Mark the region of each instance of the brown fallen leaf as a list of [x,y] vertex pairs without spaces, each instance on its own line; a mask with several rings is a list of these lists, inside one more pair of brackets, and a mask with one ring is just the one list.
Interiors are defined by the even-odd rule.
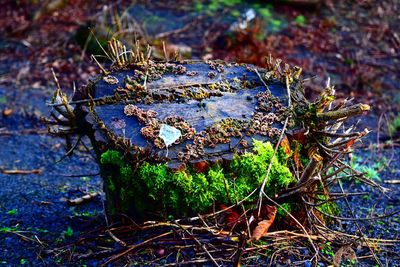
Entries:
[[286,155],[286,158],[289,158],[291,155],[291,151],[289,139],[286,137],[284,138],[283,138],[280,144],[280,146],[281,146],[283,150]]
[[305,134],[306,130],[304,129],[299,129],[295,130],[288,131],[288,133],[287,134],[291,140],[294,140],[298,142],[303,145],[305,145],[307,143],[307,139]]
[[225,219],[227,226],[231,227],[236,225],[236,224],[240,223],[240,217],[239,213],[232,209],[233,208],[226,209],[229,208],[228,207],[222,204],[220,206],[221,210],[223,210],[227,209],[226,211],[226,215]]
[[357,139],[353,139],[349,141],[348,141],[345,146],[345,150],[346,150],[352,147],[356,140]]
[[333,262],[335,267],[340,267],[341,265],[342,259],[346,259],[352,261],[357,260],[357,258],[356,254],[353,249],[349,246],[342,246],[335,254],[333,260],[335,261]]
[[3,116],[7,117],[12,115],[13,111],[13,109],[9,108],[7,108],[3,110]]
[[193,167],[197,173],[204,173],[208,171],[209,170],[209,166],[207,162],[205,161],[200,161],[193,163]]
[[22,170],[16,169],[14,170],[0,170],[1,173],[6,174],[12,175],[16,175],[23,174],[21,175],[32,174],[40,174],[44,171],[40,169],[26,170]]
[[304,169],[304,167],[301,161],[300,151],[300,147],[298,142],[296,142],[295,150],[293,154],[293,159],[295,163],[296,167],[298,170],[303,171]]
[[260,221],[253,231],[250,241],[254,241],[255,240],[257,241],[266,234],[274,221],[276,214],[276,210],[277,210],[275,206],[267,206],[269,211],[269,213],[267,217],[267,219]]

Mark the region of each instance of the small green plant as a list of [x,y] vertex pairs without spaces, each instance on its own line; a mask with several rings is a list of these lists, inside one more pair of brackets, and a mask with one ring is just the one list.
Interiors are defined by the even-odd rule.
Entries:
[[294,20],[295,23],[300,26],[304,26],[306,24],[306,20],[305,16],[301,15],[298,15]]
[[241,14],[239,10],[233,9],[235,10],[233,10],[230,12],[233,17],[240,17]]
[[345,259],[341,264],[341,266],[346,267],[356,266],[357,262],[357,259]]
[[97,210],[93,210],[95,211],[86,211],[80,212],[74,211],[73,214],[74,216],[81,217],[93,217],[97,216]]
[[85,182],[86,182],[90,181],[90,177],[84,176],[85,177],[81,177],[81,180]]
[[398,114],[388,125],[388,131],[391,136],[397,133],[400,129],[400,114]]
[[207,14],[211,15],[215,13],[215,12],[224,8],[232,8],[233,6],[241,4],[243,2],[240,0],[212,0],[207,3],[203,3],[202,1],[197,1],[195,4],[195,11],[198,12],[204,12]]
[[324,244],[322,249],[321,250],[322,253],[329,256],[334,257],[334,254],[333,249],[331,243],[332,242],[328,242]]
[[69,226],[68,227],[65,231],[64,231],[61,233],[62,237],[66,238],[71,237],[72,237],[74,233],[73,229]]
[[353,155],[350,161],[350,166],[355,170],[364,174],[366,178],[373,179],[378,181],[382,181],[379,175],[379,170],[382,166],[383,162],[378,162],[372,165],[364,164],[362,164],[362,160],[359,156]]
[[371,196],[369,195],[364,195],[362,198],[365,200],[370,201],[371,200]]
[[15,227],[0,227],[0,233],[10,233],[19,231],[19,227],[17,226],[13,226]]
[[36,231],[40,233],[48,233],[49,231],[47,229],[39,228],[35,228]]
[[268,20],[268,19],[272,18],[272,13],[270,8],[259,8],[258,11],[263,18]]
[[[322,194],[317,196],[317,204],[322,203],[317,209],[318,210],[322,212],[322,214],[336,215],[336,216],[340,214],[340,212],[339,208],[336,203],[332,201],[328,201],[328,197],[325,195]],[[325,219],[327,220],[331,219],[327,216],[325,216]]]
[[12,209],[6,212],[8,213],[6,214],[11,215],[16,215],[18,211],[16,210],[18,209]]
[[56,258],[55,261],[58,265],[59,264],[63,263],[64,259],[63,261],[63,258]]
[[381,225],[385,225],[386,224],[385,221],[381,220],[377,220],[376,223]]
[[278,207],[276,215],[276,220],[279,221],[283,218],[287,216],[289,212],[290,214],[294,208],[295,208],[293,203],[284,203],[280,206]]

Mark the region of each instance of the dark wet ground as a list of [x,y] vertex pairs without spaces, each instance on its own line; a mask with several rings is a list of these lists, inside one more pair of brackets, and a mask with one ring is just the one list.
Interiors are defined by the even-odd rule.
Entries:
[[[101,192],[101,179],[97,176],[88,176],[98,173],[97,166],[91,156],[83,147],[79,147],[72,156],[56,164],[65,152],[64,140],[44,134],[45,128],[40,121],[40,116],[46,116],[49,112],[45,104],[54,89],[50,70],[52,66],[60,76],[62,86],[69,87],[74,79],[79,85],[97,71],[86,57],[80,62],[81,51],[73,41],[72,36],[79,24],[67,20],[71,16],[70,9],[47,20],[51,22],[41,26],[41,31],[22,28],[27,23],[23,18],[24,11],[15,8],[15,13],[2,14],[2,18],[13,18],[22,29],[10,26],[2,20],[6,34],[0,38],[0,112],[12,108],[12,115],[0,115],[0,170],[41,170],[41,174],[11,175],[0,172],[0,266],[41,266],[68,265],[65,255],[61,258],[54,254],[46,255],[45,251],[74,241],[80,234],[105,224],[103,213],[102,196],[98,196],[88,203],[75,207],[68,206],[65,200],[79,197],[89,192]],[[393,50],[392,59],[387,55],[381,56],[366,49],[361,51],[382,59],[372,72],[372,77],[360,75],[371,70],[366,63],[360,67],[355,65],[360,56],[353,51],[357,45],[352,44],[345,52],[346,57],[342,63],[348,63],[350,76],[359,76],[358,84],[350,78],[346,80],[343,72],[332,71],[341,91],[352,91],[355,96],[373,105],[373,111],[362,120],[360,127],[366,126],[374,130],[366,140],[364,148],[357,153],[359,167],[371,172],[373,177],[377,171],[382,185],[392,190],[386,196],[359,183],[345,183],[346,188],[352,191],[371,192],[367,196],[350,199],[350,205],[359,217],[374,216],[398,211],[400,207],[400,184],[386,184],[385,181],[400,179],[400,148],[396,140],[392,141],[394,148],[389,144],[382,146],[388,139],[384,127],[379,127],[380,139],[377,138],[379,120],[384,112],[398,110],[398,91],[393,87],[398,66],[398,50]],[[359,222],[363,234],[384,239],[399,239],[400,220],[398,215],[369,222]],[[308,65],[306,44],[302,43],[296,53],[289,53],[291,62],[299,63],[310,72],[326,74],[318,65],[322,63]],[[380,260],[388,266],[400,266],[400,244],[379,253]],[[76,21],[83,23],[103,5],[89,6],[83,3],[79,12],[73,13]],[[237,48],[228,45],[223,54],[218,48],[221,43],[226,45],[226,38],[215,39],[215,55],[230,59],[234,54],[225,54]],[[369,82],[386,70],[389,82],[372,83],[372,89],[362,85],[363,79]],[[390,26],[385,32],[386,43],[396,47],[398,33]],[[193,45],[192,55],[203,57],[210,48],[188,42],[186,46]],[[179,28],[189,18],[184,16],[182,21],[166,25],[165,31]],[[342,225],[349,232],[357,232],[356,224],[351,221]],[[96,265],[96,261],[82,261],[71,266]],[[170,40],[183,47],[178,35],[171,35]],[[274,51],[280,56],[290,48],[281,45],[282,51]],[[372,261],[364,258],[362,266],[373,266]],[[309,35],[315,25],[311,24],[303,32]],[[338,16],[343,7],[339,5],[332,12]],[[323,61],[334,62],[334,54],[330,54]],[[216,28],[215,23],[205,23],[202,27]],[[375,17],[371,26],[366,28],[375,33]],[[199,26],[196,31],[192,31],[194,38],[203,29]],[[313,47],[313,58],[319,56],[317,48]],[[357,254],[368,254],[363,247]],[[295,8],[289,16],[300,14]],[[179,17],[183,14],[171,12],[171,16]],[[348,215],[343,202],[343,216]],[[283,21],[280,27],[286,27],[290,24]],[[384,0],[384,11],[390,9]],[[228,27],[231,20],[221,23]],[[390,50],[382,44],[382,51]],[[350,12],[347,21],[353,21]],[[67,177],[71,175],[82,175],[82,177]],[[298,51],[305,51],[299,58]],[[387,24],[394,23],[390,17]],[[54,28],[60,30],[54,35]],[[374,60],[369,56],[365,56],[370,61]],[[254,63],[253,57],[247,58]],[[50,49],[56,43],[57,48]]]
[[[31,134],[17,134],[18,130],[29,129],[44,130],[43,125],[39,124],[37,119],[25,114],[31,111],[47,113],[47,111],[38,107],[32,107],[29,102],[35,95],[29,96],[22,94],[17,98],[12,98],[12,88],[0,88],[1,96],[7,98],[7,105],[13,99],[14,103],[13,107],[18,107],[9,118],[1,117],[0,122],[0,128],[10,134],[0,134],[0,170],[27,170],[40,169],[42,174],[10,175],[0,173],[0,247],[0,266],[18,266],[24,263],[28,266],[54,265],[57,257],[47,257],[40,259],[39,254],[41,250],[50,248],[66,242],[84,232],[104,223],[103,211],[101,196],[98,196],[89,203],[76,207],[71,207],[66,204],[66,200],[80,197],[89,192],[101,192],[101,181],[99,177],[90,175],[98,173],[98,168],[91,156],[86,152],[79,152],[59,163],[55,163],[65,154],[64,141],[47,135]],[[64,234],[70,226],[72,230],[71,237]],[[66,177],[71,175],[82,175],[82,177]],[[5,104],[3,102],[0,109],[4,108]]]

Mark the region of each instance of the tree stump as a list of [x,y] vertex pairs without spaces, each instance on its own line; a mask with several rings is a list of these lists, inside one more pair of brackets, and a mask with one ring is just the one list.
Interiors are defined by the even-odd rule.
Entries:
[[104,183],[107,216],[124,214],[138,221],[163,218],[178,217],[214,211],[221,205],[227,206],[242,203],[253,209],[257,205],[261,205],[263,194],[272,200],[287,204],[285,210],[299,205],[295,194],[327,195],[327,191],[316,186],[317,181],[322,179],[332,161],[338,158],[333,152],[338,151],[346,155],[354,142],[367,133],[336,133],[344,119],[370,109],[362,104],[349,106],[347,102],[333,106],[334,89],[329,84],[315,102],[310,103],[305,99],[300,75],[301,69],[280,66],[281,61],[269,58],[266,70],[251,65],[213,61],[156,62],[144,58],[140,52],[129,52],[119,42],[113,41],[109,45],[114,66],[76,92],[70,103],[60,89],[56,92],[52,106],[60,115],[56,122],[65,128],[51,129],[58,134],[72,133],[89,136],[96,154]]

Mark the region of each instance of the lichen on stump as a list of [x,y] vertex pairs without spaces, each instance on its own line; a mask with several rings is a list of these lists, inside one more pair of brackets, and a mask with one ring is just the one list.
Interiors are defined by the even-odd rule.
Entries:
[[[247,64],[228,63],[220,61],[190,61],[156,62],[144,58],[140,52],[127,52],[120,42],[114,40],[109,42],[110,56],[113,61],[111,68],[79,90],[69,103],[61,91],[57,90],[53,103],[54,109],[64,117],[58,120],[70,122],[68,132],[88,136],[97,155],[106,194],[106,210],[108,215],[126,214],[137,221],[156,218],[182,217],[200,213],[207,213],[223,207],[241,203],[249,209],[258,209],[260,214],[264,196],[278,206],[277,218],[285,217],[288,211],[303,211],[307,208],[298,199],[300,195],[319,208],[313,209],[321,217],[338,213],[334,202],[329,202],[330,194],[325,182],[329,181],[329,168],[339,168],[341,163],[331,164],[351,151],[353,143],[366,134],[367,130],[360,132],[341,131],[339,127],[346,118],[360,114],[370,108],[366,104],[351,105],[347,102],[334,103],[334,89],[329,84],[316,101],[310,102],[305,98],[300,68],[281,67],[281,61],[267,58],[267,68],[263,69]],[[161,130],[165,125],[172,127],[169,146]],[[53,127],[52,132],[61,130]]]

